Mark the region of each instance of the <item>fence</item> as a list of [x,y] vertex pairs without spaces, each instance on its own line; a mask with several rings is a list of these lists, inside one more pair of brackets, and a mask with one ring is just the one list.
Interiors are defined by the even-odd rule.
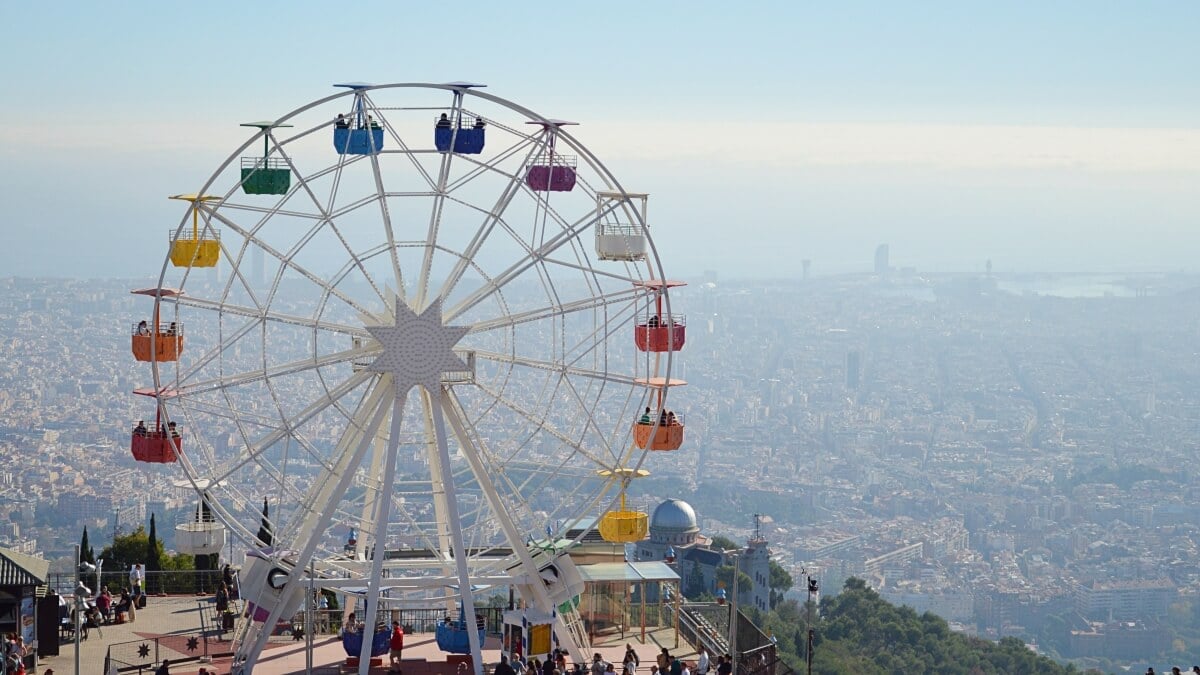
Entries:
[[[162,594],[175,595],[200,594],[214,594],[221,581],[221,570],[167,570],[163,571],[146,572],[145,591],[152,595]],[[127,570],[104,570],[98,584],[94,573],[80,576],[84,583],[95,593],[105,586],[115,595],[125,588],[131,588]],[[48,584],[61,595],[73,595],[75,580],[74,574],[60,573],[49,574]]]
[[167,657],[173,665],[191,662],[207,661],[210,657],[208,640],[202,632],[193,632],[110,644],[105,657],[104,672],[109,673],[114,666],[119,673],[151,673]]
[[[680,636],[688,643],[697,647],[703,646],[711,655],[727,653],[729,649],[728,637],[731,606],[711,603],[684,603],[680,609],[678,619]],[[784,665],[778,658],[775,642],[758,628],[749,618],[739,611],[737,615],[737,674],[742,675],[775,675]],[[667,605],[668,612],[674,611],[671,606]]]

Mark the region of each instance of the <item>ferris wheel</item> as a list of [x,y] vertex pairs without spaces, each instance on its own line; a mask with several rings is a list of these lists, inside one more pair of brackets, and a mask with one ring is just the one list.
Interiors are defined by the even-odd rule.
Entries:
[[[243,591],[256,605],[242,631],[237,660],[249,671],[277,618],[291,616],[310,584],[360,595],[366,618],[381,609],[442,603],[470,621],[483,586],[515,584],[528,604],[552,613],[579,585],[562,553],[567,533],[596,528],[611,542],[635,541],[645,535],[646,513],[626,506],[624,490],[656,460],[650,453],[681,448],[684,416],[666,408],[674,355],[687,337],[684,316],[671,312],[670,289],[647,225],[647,194],[630,192],[558,121],[464,83],[371,85],[351,82],[338,92],[269,121],[244,124],[256,130],[194,194],[177,195],[188,207],[171,235],[157,288],[135,291],[154,298],[152,319],[134,324],[133,355],[151,365],[152,385],[137,391],[155,401],[155,425],[134,430],[131,446],[139,461],[176,462],[219,526],[253,553],[243,570]],[[587,637],[565,617],[562,644],[582,660]],[[463,629],[463,644],[479,673],[481,636]]]

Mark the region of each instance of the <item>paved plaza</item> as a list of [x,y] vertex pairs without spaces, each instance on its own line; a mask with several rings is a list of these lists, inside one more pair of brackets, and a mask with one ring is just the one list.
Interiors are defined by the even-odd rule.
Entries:
[[[212,673],[229,674],[232,645],[229,641],[210,637],[205,639],[201,630],[201,607],[210,608],[209,598],[190,596],[151,597],[146,608],[137,611],[135,621],[91,630],[80,646],[80,675],[104,675],[105,660],[110,651],[118,662],[127,654],[132,662],[160,662],[163,658],[172,660],[171,675],[196,675],[202,667]],[[639,675],[647,672],[660,648],[666,647],[686,660],[695,658],[694,647],[681,641],[677,643],[675,632],[669,628],[647,629],[644,635],[637,629],[624,635],[615,632],[597,637],[593,649],[609,661],[620,664],[626,643],[633,645],[642,662]],[[432,633],[417,633],[406,636],[403,675],[458,675],[458,665],[446,661],[447,654],[438,650]],[[272,642],[264,652],[254,672],[263,675],[302,674],[306,672],[306,643],[284,637]],[[323,675],[341,672],[346,655],[337,636],[321,635],[314,639],[311,672]],[[61,643],[59,656],[44,658],[39,665],[40,674],[51,668],[56,675],[74,674],[74,641]],[[490,672],[500,655],[498,638],[488,637],[484,647],[485,671]],[[385,667],[373,669],[372,673],[387,673],[387,660],[384,656]],[[207,650],[208,661],[198,660]],[[140,671],[148,675],[153,672],[153,668]],[[138,668],[123,672],[139,673]]]

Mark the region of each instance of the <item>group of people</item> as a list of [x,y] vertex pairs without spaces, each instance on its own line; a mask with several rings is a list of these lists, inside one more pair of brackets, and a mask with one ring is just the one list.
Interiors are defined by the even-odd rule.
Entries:
[[[568,670],[566,650],[556,648],[544,662],[534,656],[527,663],[517,655],[511,663],[506,655],[502,655],[493,675],[617,675],[616,665],[604,660],[601,654],[595,653],[590,665],[576,664]],[[732,657],[728,654],[720,656],[714,665],[706,649],[701,647],[694,667],[676,656],[672,656],[665,646],[656,659],[656,663],[650,666],[650,675],[732,675]],[[626,644],[621,666],[621,675],[635,675],[640,665],[640,657],[630,644]]]
[[645,325],[650,328],[667,327],[676,325],[675,319],[663,319],[657,314],[651,314],[649,317]]
[[4,666],[1,670],[6,673],[21,674],[25,674],[25,657],[29,655],[30,651],[20,634],[16,633],[10,633],[5,636],[3,648],[3,654]]
[[[443,128],[447,129],[452,127],[452,123],[447,114],[446,113],[442,113],[436,124],[436,128]],[[487,125],[481,117],[477,116],[473,126],[474,129],[482,129]]]
[[[134,435],[141,436],[146,436],[149,432],[144,420],[139,420],[133,430]],[[176,422],[172,421],[168,422],[167,429],[172,438],[179,438],[180,435],[178,431]]]
[[[349,129],[351,126],[351,118],[346,117],[344,114],[339,113],[335,121],[335,127],[341,129]],[[381,127],[378,122],[374,120],[372,115],[368,115],[365,124],[362,128],[368,128],[374,130],[380,129]]]
[[103,586],[100,593],[95,600],[95,606],[85,611],[85,616],[88,620],[84,627],[99,627],[100,623],[106,624],[112,623],[114,619],[122,613],[126,615],[128,621],[133,622],[136,613],[137,597],[127,588],[123,588],[116,599],[107,586]]
[[[150,335],[150,331],[148,323],[145,319],[139,322],[137,329],[137,334],[141,336],[146,336]],[[165,335],[169,336],[173,336],[178,333],[177,322],[171,321],[165,331]]]
[[[678,419],[673,411],[662,409],[659,416],[659,426],[673,426],[679,424]],[[644,411],[644,413],[638,421],[638,424],[651,425],[655,422],[651,412],[651,408],[647,406]]]

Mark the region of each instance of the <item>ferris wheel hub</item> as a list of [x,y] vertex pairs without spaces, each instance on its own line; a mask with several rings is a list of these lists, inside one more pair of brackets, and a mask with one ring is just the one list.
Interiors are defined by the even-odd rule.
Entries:
[[367,330],[379,343],[383,351],[366,369],[375,372],[392,374],[397,395],[418,384],[433,392],[439,387],[444,372],[466,371],[468,366],[452,349],[469,330],[468,326],[448,326],[443,323],[441,299],[436,299],[418,316],[403,300],[397,299],[395,304],[394,325],[366,326]]

